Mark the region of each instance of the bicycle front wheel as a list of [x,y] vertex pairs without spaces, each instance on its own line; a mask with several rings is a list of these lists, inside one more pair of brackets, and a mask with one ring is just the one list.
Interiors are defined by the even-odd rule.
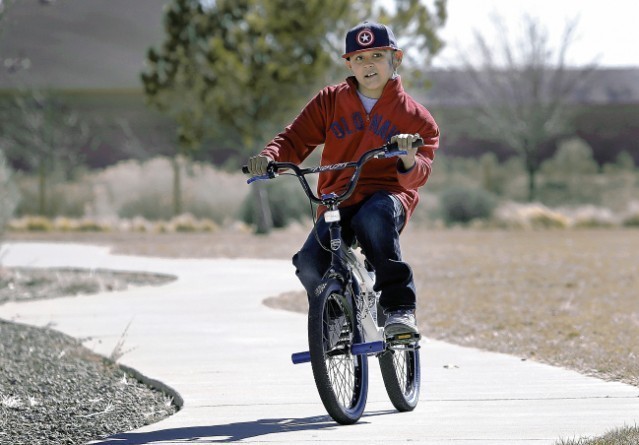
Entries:
[[368,386],[368,364],[366,355],[352,355],[350,346],[359,339],[359,334],[347,307],[347,303],[341,294],[329,290],[311,301],[308,326],[309,346],[312,369],[317,389],[324,406],[331,417],[340,424],[352,424],[358,421],[365,408]]
[[387,393],[392,403],[397,410],[401,412],[412,411],[416,406],[418,402],[420,390],[420,379],[421,375],[420,366],[419,351],[414,348],[401,348],[389,350],[380,355],[379,359],[382,376]]

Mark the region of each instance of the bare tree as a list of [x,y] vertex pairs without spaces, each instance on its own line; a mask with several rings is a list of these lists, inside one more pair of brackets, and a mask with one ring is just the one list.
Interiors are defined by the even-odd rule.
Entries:
[[494,16],[493,21],[501,41],[498,45],[491,45],[483,34],[475,30],[476,59],[472,59],[468,54],[462,54],[462,61],[469,80],[463,84],[476,105],[478,122],[493,139],[506,143],[521,155],[528,177],[528,198],[531,202],[536,196],[536,175],[540,167],[540,151],[545,144],[567,133],[570,127],[571,98],[577,90],[583,87],[596,67],[594,62],[582,67],[569,66],[567,58],[578,23],[577,19],[567,22],[558,45],[554,49],[549,40],[548,30],[537,20],[529,16],[523,16],[523,34],[518,38],[512,38],[500,17]]
[[36,90],[30,90],[13,95],[12,100],[0,108],[0,141],[9,159],[24,166],[27,170],[36,172],[38,179],[38,213],[45,216],[48,211],[48,203],[47,194],[51,177],[54,171],[61,171],[68,174],[83,161],[81,148],[90,144],[91,138],[88,126],[77,113],[71,110],[50,93]]

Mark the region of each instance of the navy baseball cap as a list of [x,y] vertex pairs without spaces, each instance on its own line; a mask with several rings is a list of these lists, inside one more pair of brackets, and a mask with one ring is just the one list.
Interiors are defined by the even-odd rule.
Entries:
[[365,21],[348,31],[345,41],[345,53],[342,57],[346,59],[359,52],[366,51],[373,49],[387,49],[398,50],[395,37],[391,29],[384,25],[374,22]]

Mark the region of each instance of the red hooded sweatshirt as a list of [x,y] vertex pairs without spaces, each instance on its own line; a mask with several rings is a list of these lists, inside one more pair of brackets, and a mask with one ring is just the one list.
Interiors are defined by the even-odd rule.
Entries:
[[[394,135],[419,133],[424,141],[424,145],[418,149],[415,166],[405,172],[401,161],[396,158],[370,160],[363,168],[355,191],[343,206],[353,205],[381,190],[387,191],[398,197],[405,207],[407,221],[419,201],[418,188],[425,184],[430,174],[435,151],[439,141],[439,128],[426,108],[412,99],[404,90],[399,76],[389,80],[377,102],[368,115],[357,92],[357,81],[352,75],[345,82],[322,89],[305,107],[296,119],[271,141],[261,153],[280,162],[301,163],[317,146],[324,144],[321,161],[321,165],[355,161],[365,152],[383,145]],[[346,188],[353,173],[352,169],[319,173],[318,194],[339,193]],[[318,213],[322,214],[325,209],[321,208]]]

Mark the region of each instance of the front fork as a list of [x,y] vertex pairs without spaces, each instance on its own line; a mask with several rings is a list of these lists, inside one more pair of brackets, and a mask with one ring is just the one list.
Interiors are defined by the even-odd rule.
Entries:
[[337,273],[344,273],[344,268],[343,261],[341,254],[343,240],[342,239],[342,228],[340,222],[340,217],[339,210],[335,209],[330,209],[325,212],[324,218],[329,224],[330,243],[329,245],[331,252],[331,269]]
[[[324,279],[334,277],[341,281],[343,292],[343,303],[353,326],[360,327],[359,323],[356,316],[357,310],[355,306],[355,300],[357,296],[352,293],[356,291],[353,285],[353,281],[352,273],[346,265],[345,252],[346,246],[343,245],[342,232],[342,228],[340,222],[341,219],[339,211],[336,206],[330,206],[324,215],[325,221],[329,223],[330,244],[329,245],[331,253],[331,266]],[[358,342],[362,341],[362,333],[356,328],[354,341]]]

